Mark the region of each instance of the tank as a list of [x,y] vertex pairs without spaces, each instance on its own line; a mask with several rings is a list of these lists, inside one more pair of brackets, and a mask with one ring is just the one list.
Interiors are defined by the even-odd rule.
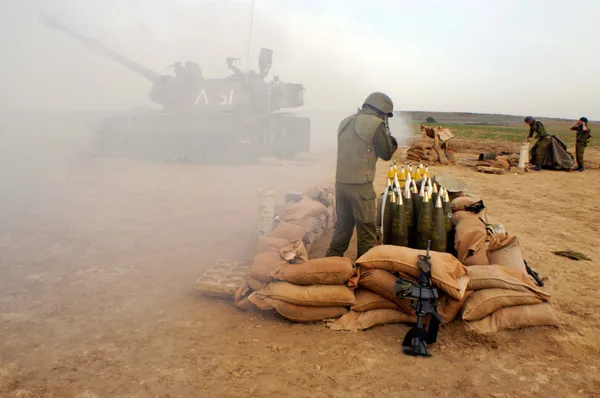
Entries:
[[258,71],[242,72],[236,65],[237,58],[226,58],[225,63],[230,71],[230,75],[220,78],[208,78],[203,75],[201,67],[196,62],[174,63],[172,75],[161,75],[135,62],[94,39],[83,36],[73,31],[48,14],[40,14],[39,19],[42,24],[77,39],[90,49],[120,64],[149,82],[151,86],[148,96],[150,101],[161,106],[159,111],[149,107],[123,113],[91,124],[90,128],[94,135],[94,153],[104,156],[141,158],[157,161],[219,164],[230,164],[251,162],[261,157],[294,158],[298,153],[310,151],[310,118],[296,116],[288,110],[303,106],[305,89],[302,84],[282,82],[276,75],[270,81],[266,80],[272,65],[273,51],[266,48],[261,49],[258,60]]

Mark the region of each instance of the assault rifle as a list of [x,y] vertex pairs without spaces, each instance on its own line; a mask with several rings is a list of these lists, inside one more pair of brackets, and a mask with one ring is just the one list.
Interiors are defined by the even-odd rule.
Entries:
[[[413,356],[431,356],[426,345],[436,343],[437,337],[442,318],[437,311],[437,301],[439,297],[437,289],[433,287],[431,277],[432,264],[431,266],[430,247],[431,241],[428,241],[426,255],[418,255],[419,260],[418,263],[420,270],[419,280],[418,284],[410,280],[401,277],[396,280],[395,285],[395,294],[399,299],[408,298],[412,300],[411,306],[415,309],[417,317],[417,322],[416,326],[410,329],[403,340],[403,350],[405,354]],[[427,329],[425,329],[423,318],[429,314],[430,316]]]
[[543,287],[544,285],[544,283],[537,272],[534,271],[528,264],[526,260],[524,260],[524,262],[526,269],[527,273],[534,279],[539,286]]

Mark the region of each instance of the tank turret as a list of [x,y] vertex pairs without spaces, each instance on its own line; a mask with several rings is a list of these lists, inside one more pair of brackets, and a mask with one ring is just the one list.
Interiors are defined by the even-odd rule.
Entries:
[[226,58],[227,66],[235,73],[228,78],[214,79],[205,79],[199,65],[190,61],[171,65],[174,71],[174,75],[161,75],[141,65],[94,39],[82,35],[70,29],[51,15],[41,13],[38,20],[49,28],[57,30],[78,40],[91,50],[100,54],[124,66],[153,84],[148,96],[151,101],[162,106],[165,111],[191,110],[228,111],[234,110],[275,111],[285,108],[295,108],[303,105],[304,87],[300,84],[283,83],[277,79],[270,82],[264,81],[272,66],[273,50],[262,48],[259,57],[259,73],[251,71],[244,73],[234,65],[236,58]]
[[277,75],[270,81],[266,80],[272,65],[273,53],[271,49],[262,48],[258,58],[258,72],[251,70],[245,73],[235,65],[237,58],[226,58],[226,65],[234,74],[221,78],[205,78],[199,65],[191,61],[171,64],[173,75],[159,74],[143,66],[94,39],[82,35],[70,29],[53,17],[46,14],[40,14],[39,21],[44,25],[74,38],[91,50],[116,62],[149,81],[152,85],[148,96],[151,101],[162,106],[162,110],[143,114],[127,112],[120,116],[94,124],[92,130],[97,137],[98,152],[104,154],[190,162],[211,163],[231,163],[255,159],[261,156],[293,157],[297,153],[309,150],[310,132],[310,122],[308,118],[277,111],[304,106],[303,96],[305,91],[303,84],[281,82]]

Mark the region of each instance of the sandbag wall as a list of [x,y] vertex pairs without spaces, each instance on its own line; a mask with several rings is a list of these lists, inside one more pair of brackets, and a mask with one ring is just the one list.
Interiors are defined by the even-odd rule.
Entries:
[[313,259],[308,258],[308,248],[333,225],[334,203],[334,193],[332,188],[307,191],[300,201],[286,204],[277,218],[277,224],[268,235],[259,237],[257,252],[253,260],[248,277],[235,294],[235,304],[244,309],[256,307],[263,310],[274,310],[287,319],[299,322],[309,322],[335,318],[347,313],[347,307],[355,304],[354,292],[347,284],[356,273],[351,259],[337,257]]
[[455,226],[455,246],[458,260],[465,265],[470,279],[469,290],[474,291],[465,302],[461,317],[466,321],[469,328],[480,333],[492,333],[504,329],[546,325],[557,326],[558,322],[550,303],[550,295],[542,290],[528,274],[517,237],[511,236],[498,224],[493,224],[487,214],[487,209],[477,203],[475,199],[468,197],[458,197],[451,204],[453,222]]
[[430,164],[437,164],[446,165],[453,164],[455,161],[453,152],[445,150],[440,146],[433,143],[423,141],[421,142],[414,143],[407,149],[406,159],[409,161],[422,162]]
[[[358,287],[355,291],[356,302],[345,315],[329,326],[333,330],[361,330],[380,324],[401,322],[411,324],[416,322],[417,318],[410,299],[399,299],[395,293],[395,282],[399,276],[417,281],[420,271],[418,265],[418,256],[427,252],[402,246],[381,245],[373,248],[358,259],[359,271]],[[467,290],[470,279],[464,266],[453,256],[447,253],[431,252],[432,274],[433,283],[440,291],[440,299],[438,303],[438,310],[443,319],[443,325],[451,322],[456,318],[460,311],[464,302],[471,292]]]
[[[400,277],[417,281],[419,275],[418,256],[426,253],[425,250],[385,244],[374,247],[358,259],[355,266],[350,259],[339,257],[309,259],[306,248],[333,224],[333,191],[321,191],[321,197],[329,195],[330,201],[328,206],[308,196],[303,197],[299,202],[287,204],[278,216],[278,224],[268,236],[260,237],[249,275],[236,293],[235,302],[240,308],[249,309],[273,310],[291,321],[302,322],[329,321],[328,326],[333,330],[361,330],[385,323],[416,323],[416,315],[410,300],[395,297],[395,281]],[[487,225],[478,218],[490,224],[486,209],[473,206],[476,201],[468,197],[459,197],[450,204],[451,214],[456,227],[456,256],[446,252],[431,251],[432,281],[440,293],[438,311],[446,324],[460,318],[466,321],[468,328],[478,333],[493,333],[501,330],[540,325],[559,325],[550,302],[550,295],[535,284],[532,278],[528,276],[517,238],[510,236],[497,225]],[[310,218],[315,218],[320,228],[316,228]]]

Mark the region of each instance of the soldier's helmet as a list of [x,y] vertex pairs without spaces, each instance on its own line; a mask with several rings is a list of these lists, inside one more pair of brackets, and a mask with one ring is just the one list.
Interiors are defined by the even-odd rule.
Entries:
[[530,116],[528,116],[523,120],[527,123],[534,121],[532,120],[534,119]]
[[383,93],[379,92],[373,92],[365,99],[364,103],[379,110],[387,116],[389,117],[393,117],[393,102],[391,98],[387,95]]

